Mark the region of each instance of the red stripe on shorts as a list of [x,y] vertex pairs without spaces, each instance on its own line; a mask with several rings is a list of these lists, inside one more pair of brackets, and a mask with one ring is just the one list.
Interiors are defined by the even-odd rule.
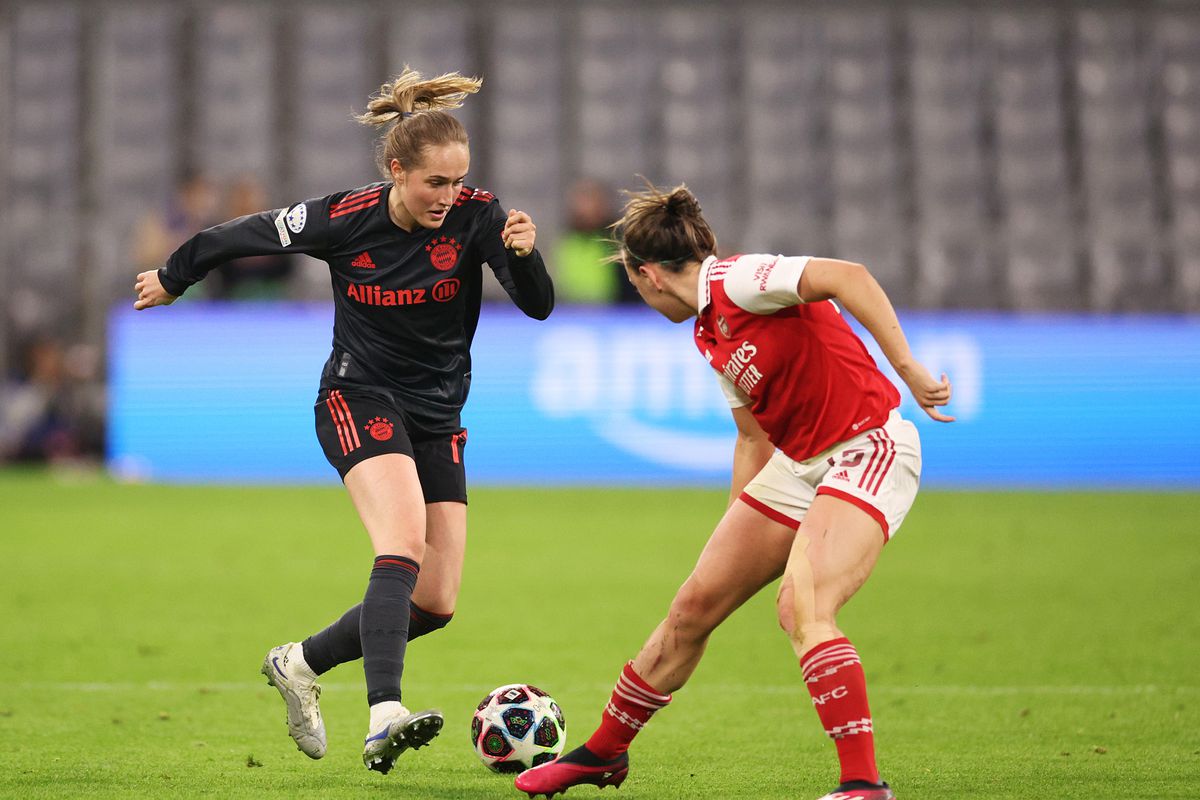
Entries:
[[817,491],[817,495],[828,495],[855,505],[874,519],[881,527],[886,542],[890,535],[887,519],[880,510],[861,498],[841,490],[825,486],[820,486]]
[[795,530],[799,528],[801,523],[772,508],[761,501],[744,492],[739,495],[739,499],[751,507],[773,520],[789,527]]
[[335,403],[339,404],[344,413],[346,425],[348,432],[348,437],[352,443],[351,450],[356,449],[361,446],[355,423],[347,403],[339,390],[334,390],[330,393]]
[[865,467],[858,483],[858,488],[864,488],[869,476],[872,472],[881,451],[881,444],[876,437],[874,431],[870,431],[867,435],[868,440],[872,443],[874,449]]
[[339,412],[335,407],[333,401],[332,396],[326,398],[326,404],[330,414],[343,451],[344,456],[349,453],[349,447],[338,417]]
[[895,459],[896,451],[895,443],[882,428],[879,433],[885,443],[887,450],[887,458],[882,464],[875,480],[868,482],[868,489],[872,495],[877,494],[882,485],[883,480],[889,470]]

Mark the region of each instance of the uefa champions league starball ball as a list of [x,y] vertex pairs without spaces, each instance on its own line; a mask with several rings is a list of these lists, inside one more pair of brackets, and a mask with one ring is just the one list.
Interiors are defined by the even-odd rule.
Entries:
[[565,743],[565,720],[560,707],[550,696],[536,687],[526,684],[509,684],[498,687],[482,699],[472,719],[472,743],[482,763],[494,772],[517,773],[552,760],[562,753]]

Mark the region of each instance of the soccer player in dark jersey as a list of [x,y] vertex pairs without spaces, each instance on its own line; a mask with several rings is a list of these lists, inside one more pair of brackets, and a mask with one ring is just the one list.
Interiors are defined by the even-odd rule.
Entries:
[[439,731],[444,720],[438,710],[411,712],[401,704],[401,680],[407,641],[443,627],[451,620],[460,584],[466,534],[466,487],[463,452],[468,438],[459,417],[470,387],[470,345],[481,309],[482,265],[488,266],[519,308],[535,319],[546,319],[553,307],[553,287],[535,243],[537,230],[528,214],[513,209],[505,213],[493,194],[463,185],[470,159],[467,132],[448,111],[479,89],[482,81],[452,73],[428,80],[409,68],[380,90],[358,121],[385,129],[379,152],[385,181],[229,221],[197,233],[170,256],[162,268],[137,275],[135,309],[169,304],[214,268],[230,259],[268,254],[307,253],[329,263],[335,306],[332,350],[322,373],[315,408],[317,435],[328,461],[337,469],[367,531],[376,554],[363,600],[318,634],[270,649],[261,669],[286,701],[289,732],[301,750],[313,759],[323,757],[327,745],[316,678],[338,664],[363,658],[371,717],[363,757],[368,768],[386,773],[403,750],[425,746]]
[[953,421],[937,408],[950,402],[951,388],[945,374],[938,381],[914,358],[887,295],[863,265],[832,259],[753,254],[717,259],[715,237],[692,194],[682,186],[668,192],[652,188],[631,198],[620,223],[621,255],[628,277],[646,303],[675,323],[694,319],[694,343],[716,372],[737,426],[729,506],[660,625],[620,675],[597,730],[582,747],[515,778],[518,790],[550,796],[577,784],[620,785],[629,771],[628,747],[641,728],[684,685],[700,661],[711,632],[751,596],[782,575],[777,604],[779,622],[789,636],[817,715],[836,746],[841,768],[841,784],[820,800],[895,800],[876,767],[872,722],[863,671],[856,648],[837,627],[836,614],[867,580],[888,538],[895,535],[915,498],[922,464],[917,428],[898,414],[899,392],[882,373],[832,301],[849,310],[871,334],[925,413],[937,421]]

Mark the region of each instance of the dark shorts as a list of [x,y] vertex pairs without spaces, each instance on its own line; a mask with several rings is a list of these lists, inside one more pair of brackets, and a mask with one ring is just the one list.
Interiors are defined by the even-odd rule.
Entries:
[[314,406],[317,436],[327,459],[343,479],[353,466],[371,457],[392,453],[404,454],[414,459],[426,503],[449,501],[467,502],[464,454],[467,437],[465,428],[453,433],[430,433],[419,428],[395,404],[375,395],[335,389],[322,389]]

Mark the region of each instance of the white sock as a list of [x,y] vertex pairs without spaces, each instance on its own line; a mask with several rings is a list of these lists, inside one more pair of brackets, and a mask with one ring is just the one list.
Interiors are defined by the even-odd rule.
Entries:
[[404,713],[404,708],[399,701],[384,701],[370,706],[370,720],[369,727],[372,732],[378,732],[382,727],[385,721]]
[[286,657],[288,663],[293,669],[296,676],[308,681],[314,681],[318,678],[315,673],[309,666],[304,658],[302,644],[298,643],[287,650]]

